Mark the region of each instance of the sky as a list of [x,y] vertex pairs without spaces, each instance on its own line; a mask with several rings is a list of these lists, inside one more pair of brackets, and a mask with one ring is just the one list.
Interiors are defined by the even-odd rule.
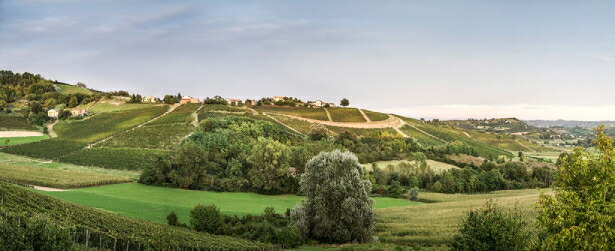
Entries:
[[82,82],[100,91],[125,90],[145,95],[184,94],[202,98],[217,95],[242,99],[269,96],[291,96],[306,100],[318,99],[338,103],[343,98],[349,98],[351,106],[414,117],[449,119],[507,117],[540,119],[615,120],[615,1],[533,1],[515,0],[481,1],[477,0],[371,1],[245,1],[71,0],[0,0],[0,69],[38,73],[48,78],[70,83]]

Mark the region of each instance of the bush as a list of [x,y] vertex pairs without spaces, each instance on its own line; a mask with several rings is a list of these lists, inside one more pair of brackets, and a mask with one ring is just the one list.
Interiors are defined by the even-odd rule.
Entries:
[[412,187],[408,192],[408,199],[411,201],[418,201],[419,199],[419,188],[417,187]]
[[455,237],[453,244],[453,250],[490,250],[494,251],[501,250],[526,250],[531,242],[531,234],[528,230],[528,223],[521,218],[521,213],[516,210],[507,210],[496,206],[492,201],[488,201],[483,209],[471,210],[461,226],[459,235]]
[[205,205],[199,204],[194,207],[190,212],[190,222],[194,229],[194,230],[204,232],[210,233],[214,234],[219,232],[220,228],[223,226],[224,220],[223,216],[215,205]]

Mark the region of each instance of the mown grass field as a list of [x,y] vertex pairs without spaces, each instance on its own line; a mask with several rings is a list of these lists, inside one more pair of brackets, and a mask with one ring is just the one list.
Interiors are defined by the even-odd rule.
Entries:
[[[86,188],[60,192],[40,192],[59,198],[79,204],[93,207],[127,216],[159,222],[165,222],[169,212],[175,211],[182,222],[188,223],[189,211],[197,204],[216,204],[223,213],[231,215],[244,215],[248,214],[261,215],[265,207],[273,206],[277,212],[284,213],[287,208],[294,208],[303,197],[292,195],[278,195],[274,196],[240,192],[221,192],[199,191],[150,186],[134,183],[121,184]],[[375,198],[375,208],[383,208],[404,206],[420,204],[402,199],[382,198]]]
[[17,165],[50,169],[74,171],[98,174],[105,174],[130,178],[134,180],[138,179],[140,172],[136,171],[132,171],[100,168],[98,167],[82,166],[65,163],[44,161],[37,159],[22,156],[3,153],[0,153],[0,164],[6,164]]
[[176,108],[168,114],[148,124],[149,125],[163,124],[178,123],[191,123],[192,119],[191,115],[202,105],[198,104],[183,104]]
[[278,113],[290,115],[300,117],[319,120],[328,121],[328,118],[324,109],[325,108],[313,108],[293,107],[271,106],[253,106],[254,109],[260,112],[273,113]]
[[85,166],[91,166],[114,169],[125,170],[139,170],[154,165],[157,159],[171,153],[170,151],[147,149],[125,148],[88,148],[60,157],[58,160],[62,162],[75,164]]
[[[0,137],[0,146],[9,146],[23,144],[40,141],[42,140],[49,139],[49,135],[41,135],[43,136],[38,136],[18,137],[6,137],[4,138]],[[6,139],[8,139],[10,143],[6,144],[6,143]]]
[[27,118],[23,117],[19,115],[6,115],[2,114],[1,116],[0,114],[0,130],[37,130],[37,128],[32,125],[28,123]]
[[334,122],[366,122],[365,118],[363,116],[358,109],[354,108],[330,107],[332,108],[326,108],[329,112]]
[[79,94],[77,93],[84,94],[92,94],[92,91],[88,90],[88,89],[72,85],[57,84],[55,85],[56,87],[58,92],[65,95],[72,94]]
[[452,242],[453,238],[457,233],[459,226],[469,210],[483,207],[488,200],[492,199],[496,204],[507,207],[513,207],[517,206],[524,211],[524,217],[531,222],[535,222],[537,212],[536,205],[539,195],[543,192],[550,192],[550,190],[539,190],[530,189],[526,190],[517,190],[499,191],[483,194],[472,195],[458,194],[444,194],[423,192],[419,193],[419,198],[437,202],[404,207],[376,209],[376,234],[382,242],[413,246],[448,247]]
[[67,170],[44,168],[34,166],[30,166],[10,164],[0,163],[0,180],[15,182],[19,184],[25,184],[65,189],[70,188],[75,188],[111,184],[122,183],[131,181],[131,179],[127,177],[105,174],[99,174],[87,172],[83,172],[74,170]]
[[369,120],[376,121],[381,121],[385,120],[389,118],[389,115],[387,114],[376,112],[371,111],[367,110],[363,110],[363,112],[371,119]]

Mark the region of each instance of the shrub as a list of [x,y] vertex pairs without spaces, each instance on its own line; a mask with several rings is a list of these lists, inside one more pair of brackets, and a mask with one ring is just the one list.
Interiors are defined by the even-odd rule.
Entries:
[[418,201],[419,199],[419,188],[417,187],[412,187],[412,188],[408,190],[408,199],[411,201]]
[[483,209],[470,210],[459,231],[459,235],[455,237],[453,244],[453,250],[522,250],[527,249],[531,241],[531,235],[528,229],[528,222],[521,219],[521,213],[516,210],[509,210],[498,207],[491,201],[488,201]]
[[194,229],[194,230],[203,232],[212,233],[218,233],[224,222],[223,216],[215,205],[205,205],[199,204],[194,207],[190,212],[190,222]]

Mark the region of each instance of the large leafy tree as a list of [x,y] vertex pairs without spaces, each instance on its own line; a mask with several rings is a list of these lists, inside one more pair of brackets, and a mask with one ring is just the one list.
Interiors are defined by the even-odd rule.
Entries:
[[546,229],[547,235],[542,247],[546,250],[611,250],[615,245],[615,152],[613,148],[613,140],[604,134],[604,126],[599,126],[594,144],[597,151],[588,151],[578,148],[571,154],[562,155],[558,163],[558,174],[554,182],[555,196],[543,195],[540,202],[542,209],[539,220]]
[[251,152],[247,159],[247,161],[254,167],[249,171],[249,176],[253,186],[265,192],[275,192],[283,190],[283,186],[290,177],[290,172],[289,170],[291,158],[291,150],[285,145],[273,139],[260,137],[253,147]]
[[369,195],[371,188],[371,183],[363,178],[363,170],[356,157],[353,153],[336,150],[331,152],[323,152],[309,161],[306,166],[306,170],[301,179],[301,189],[307,198],[292,212],[295,223],[305,237],[329,243],[362,242],[370,241],[373,233],[373,220],[374,216],[372,206],[373,202]]

